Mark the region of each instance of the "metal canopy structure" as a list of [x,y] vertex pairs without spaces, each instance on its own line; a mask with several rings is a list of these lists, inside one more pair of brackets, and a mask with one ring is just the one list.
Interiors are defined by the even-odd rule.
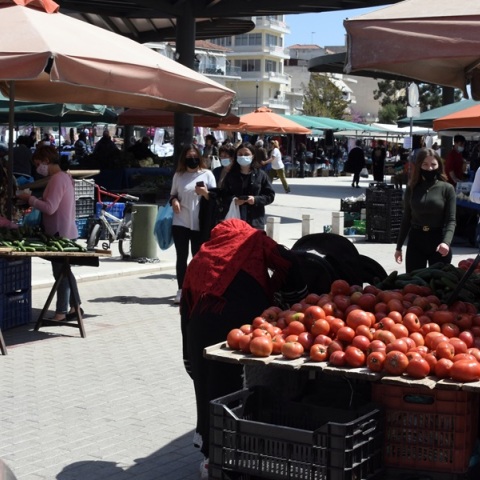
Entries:
[[[308,13],[319,13],[389,5],[400,0],[303,0],[299,1],[283,0],[135,0],[57,0],[62,12],[143,43],[170,40],[174,33],[179,63],[190,68],[194,67],[195,40],[242,34],[254,29],[254,25],[248,17]],[[187,114],[177,113],[175,117],[174,141],[176,153],[180,150],[182,144],[190,142],[193,134],[193,118]]]

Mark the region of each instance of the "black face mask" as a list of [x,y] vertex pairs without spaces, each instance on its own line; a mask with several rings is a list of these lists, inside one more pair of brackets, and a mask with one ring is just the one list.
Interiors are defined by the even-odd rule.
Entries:
[[193,157],[187,157],[186,159],[186,163],[187,167],[191,169],[195,169],[199,166],[200,162],[200,159],[197,157],[191,158]]
[[423,170],[421,171],[421,175],[424,179],[426,181],[433,181],[437,179],[438,177],[438,169],[434,169],[436,170]]

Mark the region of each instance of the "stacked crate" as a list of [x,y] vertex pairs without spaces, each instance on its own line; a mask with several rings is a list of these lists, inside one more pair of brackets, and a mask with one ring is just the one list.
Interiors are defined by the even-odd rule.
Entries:
[[371,183],[366,192],[366,240],[379,243],[395,243],[399,233],[403,211],[402,194],[402,189],[394,189],[393,185],[382,183]]
[[89,217],[94,216],[95,202],[95,184],[94,180],[89,180],[82,179],[78,180],[74,180],[75,184],[76,217],[76,222],[79,238],[88,238]]
[[32,306],[31,295],[31,257],[24,258],[4,258],[0,259],[0,330],[4,330],[23,325],[29,324],[31,320],[31,310]]

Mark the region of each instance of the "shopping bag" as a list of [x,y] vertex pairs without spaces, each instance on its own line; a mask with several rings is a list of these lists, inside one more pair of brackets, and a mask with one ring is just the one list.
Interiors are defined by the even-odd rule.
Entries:
[[210,167],[212,171],[213,170],[221,166],[221,164],[220,160],[218,156],[213,155],[209,158],[211,158],[211,163]]
[[241,219],[239,206],[235,204],[235,198],[233,198],[230,204],[229,210],[228,211],[225,217],[225,219],[229,219],[233,218],[237,219]]
[[364,178],[368,178],[369,173],[368,172],[367,168],[365,166],[360,172],[360,177]]
[[172,230],[173,216],[173,209],[169,202],[164,207],[160,207],[158,211],[157,216],[155,223],[154,230],[154,235],[161,250],[166,250],[172,246],[173,242]]
[[23,225],[31,227],[35,227],[43,225],[42,224],[42,212],[39,210],[35,208],[31,208],[31,210],[28,214],[24,216],[23,221]]

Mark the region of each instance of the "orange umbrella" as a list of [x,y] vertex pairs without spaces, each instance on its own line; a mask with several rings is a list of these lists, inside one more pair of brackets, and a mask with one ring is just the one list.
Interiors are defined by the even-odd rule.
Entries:
[[[141,109],[128,109],[118,115],[117,123],[121,125],[151,126],[159,127],[174,126],[174,113],[157,110]],[[238,116],[231,114],[221,118],[209,115],[192,115],[194,124],[196,126],[215,128],[221,128],[222,125],[240,125],[240,120]]]
[[245,133],[273,133],[296,134],[311,134],[311,130],[308,129],[295,122],[275,113],[267,107],[260,107],[253,112],[240,116],[240,125],[224,125],[217,128],[224,130],[237,131]]
[[437,131],[451,129],[459,130],[464,129],[480,129],[480,105],[475,105],[465,109],[434,120],[433,125],[434,130]]

